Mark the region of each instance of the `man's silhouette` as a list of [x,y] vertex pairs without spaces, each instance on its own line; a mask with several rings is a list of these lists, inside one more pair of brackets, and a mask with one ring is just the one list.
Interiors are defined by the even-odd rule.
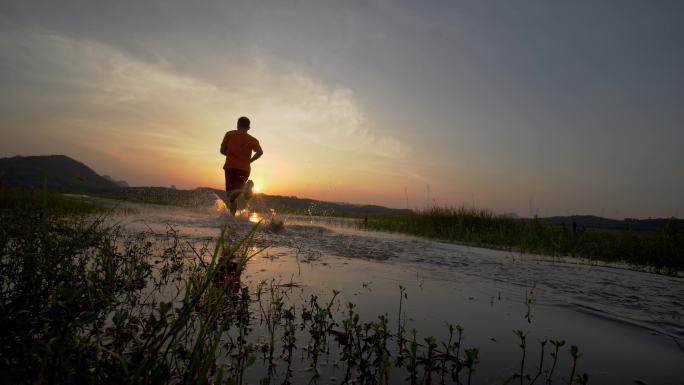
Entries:
[[237,199],[247,183],[247,190],[244,195],[248,200],[251,196],[253,184],[248,180],[251,170],[251,163],[262,156],[263,152],[261,147],[257,139],[247,133],[250,128],[250,120],[246,117],[240,117],[237,122],[237,129],[229,131],[225,134],[221,145],[220,152],[227,157],[224,165],[226,189],[231,214],[235,215],[237,208]]

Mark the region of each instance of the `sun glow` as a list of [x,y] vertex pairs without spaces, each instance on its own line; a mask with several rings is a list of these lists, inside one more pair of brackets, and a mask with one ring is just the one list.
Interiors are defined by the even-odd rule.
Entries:
[[253,179],[252,180],[253,184],[252,191],[255,193],[261,193],[263,189],[263,184],[261,179],[257,178]]

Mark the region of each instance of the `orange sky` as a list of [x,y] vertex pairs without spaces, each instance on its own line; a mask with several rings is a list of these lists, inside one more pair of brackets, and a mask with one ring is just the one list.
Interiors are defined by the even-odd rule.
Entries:
[[[391,164],[406,162],[411,151],[408,146],[382,130],[371,130],[372,125],[351,90],[340,87],[327,87],[304,73],[293,72],[283,74],[255,60],[247,69],[225,69],[230,86],[218,87],[199,79],[178,74],[162,65],[146,63],[104,44],[59,36],[28,33],[11,42],[27,52],[51,81],[62,83],[76,90],[73,95],[30,95],[31,103],[46,106],[54,105],[61,110],[59,116],[40,114],[27,124],[26,129],[47,141],[31,144],[31,150],[23,154],[62,152],[91,165],[97,172],[128,180],[133,185],[175,185],[180,188],[207,186],[220,188],[223,184],[222,157],[218,151],[225,130],[234,129],[237,117],[244,114],[252,119],[252,134],[260,140],[266,155],[253,166],[253,178],[265,193],[307,196],[336,200],[391,203],[388,199],[402,190],[401,183],[392,183]],[[396,191],[378,193],[380,186],[394,185]],[[78,106],[72,111],[69,105],[69,97],[77,100]]]
[[684,99],[681,4],[631,1],[619,4],[476,2],[290,2],[209,1],[197,6],[181,2],[99,2],[71,3],[67,1],[38,3],[19,1],[0,8],[0,156],[64,154],[86,163],[99,173],[126,180],[134,186],[223,187],[223,171],[219,146],[225,132],[235,127],[238,116],[248,116],[266,154],[253,165],[253,177],[265,193],[422,209],[428,205],[475,206],[524,215],[603,214],[614,218],[682,215],[683,114],[680,101]]

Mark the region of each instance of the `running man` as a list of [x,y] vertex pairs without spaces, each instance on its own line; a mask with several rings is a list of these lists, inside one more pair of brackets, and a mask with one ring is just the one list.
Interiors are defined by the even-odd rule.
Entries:
[[235,215],[237,208],[237,199],[247,183],[247,191],[245,191],[245,198],[249,199],[252,193],[251,189],[253,185],[248,179],[251,171],[251,163],[258,159],[263,155],[263,151],[257,139],[247,133],[250,128],[250,120],[246,117],[240,117],[237,122],[237,129],[229,131],[225,134],[221,145],[220,152],[227,157],[223,167],[225,174],[226,191],[229,200],[230,214]]

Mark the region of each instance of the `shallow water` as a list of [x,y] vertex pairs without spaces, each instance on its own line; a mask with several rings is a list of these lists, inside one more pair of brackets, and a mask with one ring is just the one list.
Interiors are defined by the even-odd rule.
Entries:
[[[559,262],[552,259],[437,242],[409,236],[360,230],[351,225],[350,220],[312,217],[284,216],[285,228],[277,233],[261,232],[257,244],[268,249],[250,261],[243,281],[252,288],[265,279],[297,283],[292,294],[305,299],[311,292],[329,299],[333,289],[341,291],[339,303],[354,302],[362,316],[371,319],[385,313],[396,323],[401,285],[407,289],[408,297],[403,304],[409,328],[415,327],[423,336],[447,337],[447,322],[464,326],[467,345],[480,347],[480,362],[475,383],[498,383],[517,368],[519,356],[518,342],[511,329],[520,329],[529,333],[528,340],[532,347],[530,368],[534,368],[539,353],[534,341],[545,338],[566,340],[568,345],[578,345],[583,354],[579,362],[580,372],[588,372],[591,384],[628,384],[639,380],[649,384],[684,384],[684,279],[614,268]],[[163,234],[171,227],[190,242],[210,242],[215,240],[222,224],[244,231],[252,225],[247,218],[229,219],[221,202],[217,201],[199,209],[188,209],[165,206],[117,203],[135,208],[138,213],[110,218],[131,231],[150,230]],[[566,355],[558,370],[566,370],[569,354]],[[326,375],[336,376],[332,367]]]

